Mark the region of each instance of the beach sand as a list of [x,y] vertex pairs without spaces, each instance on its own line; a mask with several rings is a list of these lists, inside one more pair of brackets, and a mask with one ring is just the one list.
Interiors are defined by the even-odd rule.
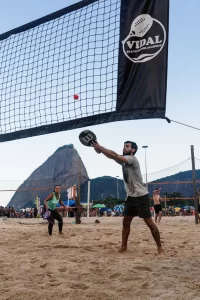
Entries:
[[64,236],[59,236],[57,223],[54,227],[52,237],[47,236],[47,222],[42,219],[0,219],[0,300],[29,300],[33,299],[52,300],[68,299],[73,300],[84,300],[88,299],[95,300],[123,300],[156,300],[195,300],[200,299],[200,224],[195,226],[194,217],[164,217],[158,226],[160,230],[165,255],[158,256],[156,246],[148,228],[144,224],[143,220],[136,218],[132,221],[131,232],[127,252],[122,254],[118,253],[121,240],[122,217],[104,217],[99,219],[101,224],[95,224],[95,218],[82,218],[82,225],[71,224],[75,220],[64,218]]

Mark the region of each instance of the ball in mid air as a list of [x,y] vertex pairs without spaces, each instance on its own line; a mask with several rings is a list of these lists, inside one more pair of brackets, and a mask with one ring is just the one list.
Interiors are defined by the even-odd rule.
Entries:
[[76,93],[74,96],[74,100],[78,100],[79,98],[79,97]]

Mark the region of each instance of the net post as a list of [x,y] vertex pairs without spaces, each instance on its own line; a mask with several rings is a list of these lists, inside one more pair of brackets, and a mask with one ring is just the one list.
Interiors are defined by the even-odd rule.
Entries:
[[75,216],[76,224],[80,224],[81,223],[81,219],[80,204],[81,190],[80,192],[81,188],[81,159],[79,156],[79,166],[78,181],[78,196],[76,198],[76,214]]
[[195,146],[191,145],[191,155],[192,169],[193,185],[194,202],[195,212],[195,224],[198,224],[198,200],[197,195],[196,178],[195,162],[194,151],[194,147]]
[[88,182],[88,191],[87,204],[87,218],[89,218],[90,203],[90,179]]

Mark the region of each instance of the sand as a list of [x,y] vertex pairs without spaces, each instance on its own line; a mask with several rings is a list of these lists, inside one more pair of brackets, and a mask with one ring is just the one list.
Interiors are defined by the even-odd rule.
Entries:
[[165,255],[158,256],[155,244],[148,229],[138,217],[132,223],[130,238],[127,252],[122,254],[118,253],[121,240],[121,233],[122,217],[104,217],[99,219],[101,224],[94,224],[95,218],[82,218],[82,225],[72,224],[73,219],[64,218],[64,236],[58,236],[57,223],[54,229],[52,238],[47,235],[47,223],[41,219],[14,219],[0,220],[0,300],[8,300],[51,299],[56,300],[60,299],[81,300],[89,299],[96,300],[110,300],[114,299],[137,300],[167,300],[195,300],[200,299],[200,225],[195,225],[193,217],[186,217],[162,218],[162,223],[159,224]]

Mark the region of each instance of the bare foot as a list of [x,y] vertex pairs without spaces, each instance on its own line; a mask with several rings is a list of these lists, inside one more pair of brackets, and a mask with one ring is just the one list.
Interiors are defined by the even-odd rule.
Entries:
[[122,253],[126,251],[127,251],[127,247],[123,246],[119,249],[118,253],[119,252]]
[[163,254],[164,254],[164,251],[162,247],[158,247],[158,255]]
[[59,235],[64,235],[63,232],[59,232]]

